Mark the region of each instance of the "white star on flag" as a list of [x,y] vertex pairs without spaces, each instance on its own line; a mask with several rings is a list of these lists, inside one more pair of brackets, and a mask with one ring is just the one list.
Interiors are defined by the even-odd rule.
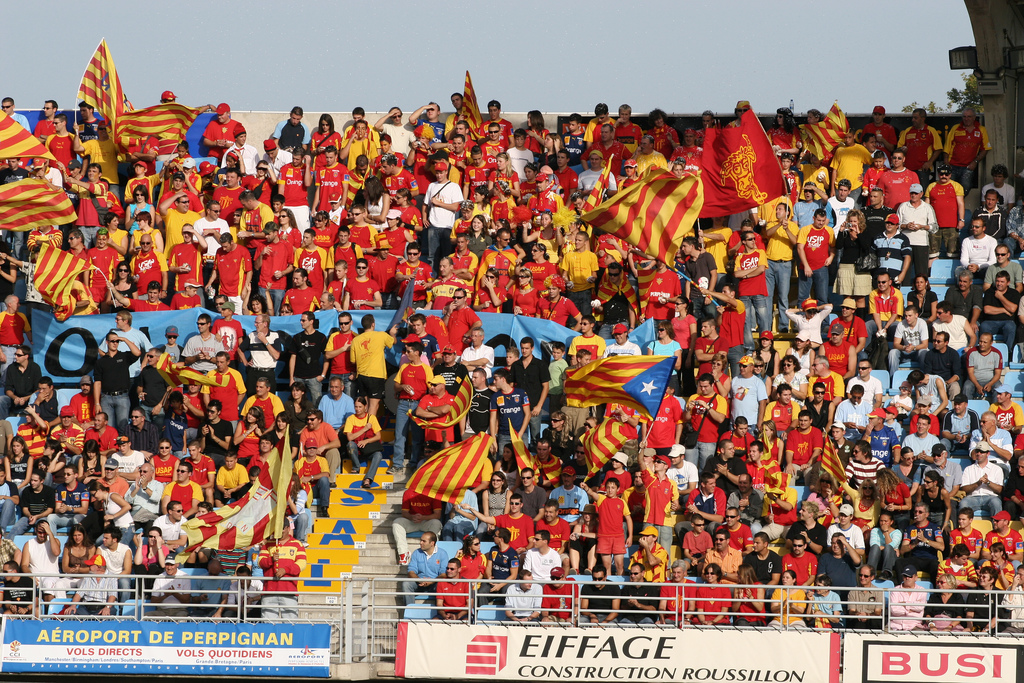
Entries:
[[655,383],[653,382],[644,382],[642,386],[642,393],[650,395],[654,391],[655,387]]

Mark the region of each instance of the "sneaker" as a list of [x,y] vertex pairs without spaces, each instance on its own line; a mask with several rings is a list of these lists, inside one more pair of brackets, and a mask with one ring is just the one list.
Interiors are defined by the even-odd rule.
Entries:
[[398,474],[404,472],[404,468],[392,465],[386,470],[386,474],[393,475]]
[[410,560],[410,553],[402,553],[399,557],[399,564],[403,566],[408,565]]
[[325,518],[329,517],[329,511],[327,506],[318,506],[318,517]]

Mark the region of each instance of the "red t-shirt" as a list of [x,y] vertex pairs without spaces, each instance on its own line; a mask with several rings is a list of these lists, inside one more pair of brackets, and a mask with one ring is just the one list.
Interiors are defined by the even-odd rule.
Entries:
[[288,164],[279,171],[279,184],[280,192],[283,196],[285,201],[285,206],[307,206],[308,202],[308,196],[304,178],[305,168],[302,166],[297,167],[293,164]]
[[814,450],[823,448],[823,442],[821,430],[811,427],[806,435],[797,429],[790,431],[787,437],[786,452],[793,452],[792,462],[796,465],[803,465],[810,461]]
[[532,519],[526,515],[520,513],[518,517],[514,518],[510,515],[500,515],[495,517],[496,527],[508,529],[511,535],[509,546],[518,551],[526,547],[529,539],[534,533],[534,524]]
[[215,475],[216,471],[216,467],[212,458],[206,455],[201,455],[200,460],[197,462],[189,456],[185,459],[192,464],[194,469],[190,477],[190,480],[200,486],[208,483],[211,478],[211,475]]
[[545,530],[550,533],[550,547],[559,552],[564,552],[566,545],[570,539],[571,530],[569,524],[564,520],[558,517],[554,524],[548,524],[543,518],[535,523],[535,532]]
[[449,341],[457,353],[460,355],[465,348],[464,337],[480,319],[474,311],[467,306],[463,306],[462,308],[452,311],[448,323]]
[[674,397],[668,397],[662,401],[649,429],[648,446],[652,448],[668,448],[676,443],[676,425],[681,422],[683,415],[683,410],[678,400]]
[[229,253],[222,247],[218,249],[215,259],[215,266],[220,284],[220,293],[229,297],[235,297],[240,296],[245,273],[251,272],[253,268],[248,249],[237,246]]
[[151,462],[154,468],[154,478],[158,481],[165,484],[173,480],[175,469],[179,461],[172,453],[165,459],[161,459],[158,455],[154,455]]
[[821,348],[829,362],[829,366],[831,371],[843,376],[848,372],[848,362],[851,355],[855,353],[854,346],[851,342],[843,340],[837,347],[830,342],[826,342]]
[[566,297],[560,296],[557,302],[552,303],[549,298],[544,297],[539,300],[538,309],[542,317],[556,322],[564,326],[570,318],[577,320],[581,320],[581,313],[572,301]]
[[407,262],[398,265],[396,272],[405,275],[415,275],[415,280],[406,280],[401,283],[400,294],[404,295],[405,289],[410,283],[414,283],[413,301],[423,301],[427,298],[425,284],[432,278],[432,268],[425,262],[421,261],[414,265]]
[[441,501],[429,497],[415,492],[411,490],[407,490],[403,495],[402,502],[402,510],[414,515],[417,514],[425,516],[430,516],[435,512],[441,510],[442,505]]
[[818,563],[817,557],[809,552],[805,552],[804,555],[798,558],[791,554],[783,556],[782,571],[793,570],[797,577],[796,581],[797,585],[802,585],[806,583],[810,577],[816,574]]
[[[350,297],[350,301],[373,301],[375,295],[380,291],[379,287],[375,281],[369,278],[361,282],[357,279],[353,278],[349,278],[346,285],[346,290]],[[374,306],[366,304],[361,304],[353,310],[373,310]]]
[[383,183],[387,189],[393,201],[399,189],[406,188],[414,195],[418,192],[418,184],[415,178],[409,171],[402,169],[397,175],[385,175],[383,178]]
[[[765,273],[763,272],[755,277],[742,278],[738,280],[738,292],[740,296],[768,295]],[[764,251],[758,249],[752,252],[737,254],[734,270],[749,270],[762,265],[767,266],[767,258]]]
[[659,296],[669,298],[681,296],[682,290],[679,277],[673,273],[667,271],[663,273],[658,273],[651,280],[647,294],[647,303],[645,309],[645,317],[656,320],[666,320],[674,317],[675,309],[675,303],[660,303]]
[[[596,504],[598,511],[598,526],[597,533],[599,537],[624,538],[623,522],[628,515],[626,504],[621,498],[614,498],[604,495]],[[609,477],[619,478],[610,471],[606,477],[606,482]],[[627,477],[631,478],[628,472],[623,472]]]

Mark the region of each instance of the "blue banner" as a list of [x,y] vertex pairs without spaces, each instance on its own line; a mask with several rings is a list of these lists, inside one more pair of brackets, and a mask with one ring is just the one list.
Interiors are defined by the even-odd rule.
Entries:
[[[104,335],[115,327],[115,315],[73,316],[63,323],[56,321],[51,313],[32,310],[32,321],[35,361],[40,365],[43,375],[51,377],[57,385],[76,383],[82,375],[90,374],[103,344]],[[518,347],[523,337],[531,337],[535,342],[536,352],[545,360],[550,360],[550,342],[563,342],[567,350],[577,333],[553,321],[507,314],[480,313],[486,344],[494,349],[497,357],[502,358],[511,342]],[[171,325],[179,329],[178,345],[184,347],[189,337],[197,333],[196,318],[206,312],[216,321],[220,314],[204,309],[196,308],[179,311],[133,313],[132,327],[146,334],[154,345],[166,344],[165,333]],[[353,318],[353,332],[361,331],[363,317],[368,315],[375,319],[375,329],[385,331],[397,312],[390,310],[368,311],[350,311]],[[271,330],[294,335],[301,332],[300,315],[272,317]],[[630,333],[630,339],[644,349],[654,338],[652,321],[647,321]],[[335,311],[317,311],[318,330],[328,335],[339,327]],[[235,316],[247,334],[255,330],[255,316]],[[389,362],[397,366],[399,353],[397,344],[386,357]],[[440,315],[441,311],[419,310],[424,315]]]
[[69,672],[88,673],[245,675],[296,677],[330,677],[330,628],[328,624],[213,623],[209,622],[40,620],[4,618],[2,672]]

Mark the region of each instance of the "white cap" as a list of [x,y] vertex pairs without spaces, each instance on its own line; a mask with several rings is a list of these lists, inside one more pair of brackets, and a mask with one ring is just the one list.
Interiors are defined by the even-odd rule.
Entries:
[[618,461],[624,465],[628,465],[628,456],[623,452],[619,451],[612,456],[612,460]]

